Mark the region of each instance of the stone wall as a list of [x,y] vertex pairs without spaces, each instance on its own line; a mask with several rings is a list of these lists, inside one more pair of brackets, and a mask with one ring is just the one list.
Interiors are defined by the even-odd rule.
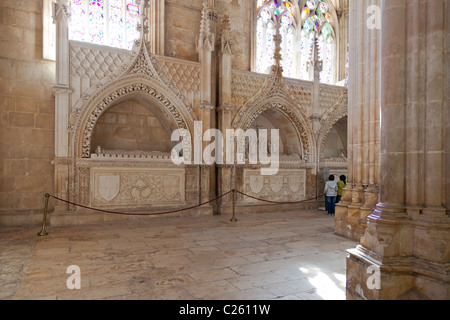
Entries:
[[199,33],[202,7],[202,0],[193,0],[187,1],[175,0],[166,1],[165,10],[165,55],[174,57],[185,60],[196,61],[198,60],[198,55],[196,47],[196,39]]
[[[171,57],[193,61],[198,61],[197,40],[200,29],[201,13],[203,6],[203,0],[197,0],[185,1],[177,0],[165,1],[165,55]],[[222,19],[224,15],[228,15],[233,37],[233,68],[243,70],[250,70],[251,60],[251,1],[225,0],[216,2],[215,10],[218,17],[216,35],[216,39],[219,38]]]
[[100,118],[94,130],[91,146],[92,148],[91,152],[95,153],[98,146],[104,149],[112,151],[116,150],[127,151],[142,151],[151,152],[153,151],[170,153],[172,144],[170,130],[164,126],[155,114],[136,101],[127,101],[111,108]]
[[6,224],[30,222],[30,215],[21,215],[20,212],[26,212],[35,211],[43,208],[44,196],[45,192],[52,192],[53,186],[53,167],[51,163],[54,157],[54,100],[51,89],[54,81],[55,63],[43,60],[42,47],[43,40],[42,1],[16,0],[1,0],[0,5],[0,167],[0,225]]

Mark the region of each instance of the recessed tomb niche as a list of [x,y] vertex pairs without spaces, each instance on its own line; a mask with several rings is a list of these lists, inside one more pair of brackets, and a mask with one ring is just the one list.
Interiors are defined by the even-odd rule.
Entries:
[[117,104],[106,111],[99,119],[94,129],[91,144],[91,154],[96,155],[154,155],[169,156],[172,148],[171,135],[171,130],[156,108],[152,108],[151,105],[133,100],[129,100]]
[[302,144],[295,128],[290,119],[278,110],[274,109],[268,109],[259,115],[255,120],[250,127],[250,129],[254,129],[259,135],[259,130],[267,130],[268,140],[268,154],[270,154],[272,141],[271,130],[279,130],[279,154],[281,158],[290,157],[296,158],[299,160],[303,158],[303,149]]
[[323,159],[327,160],[336,159],[343,159],[347,158],[348,144],[348,127],[348,117],[344,117],[336,122],[330,130],[325,143],[324,148],[323,155]]

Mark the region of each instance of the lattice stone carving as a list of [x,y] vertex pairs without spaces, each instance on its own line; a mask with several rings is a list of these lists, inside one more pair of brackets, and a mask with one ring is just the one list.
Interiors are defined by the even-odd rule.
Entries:
[[296,103],[304,107],[312,105],[313,93],[312,83],[310,84],[306,84],[302,82],[294,80],[287,80],[285,81],[287,88],[287,89]]
[[335,105],[336,101],[338,100],[345,90],[345,88],[343,87],[325,85],[321,85],[320,88],[320,105],[327,110]]
[[232,100],[234,105],[240,106],[245,104],[248,100],[256,95],[260,91],[263,86],[265,81],[268,76],[248,72],[233,70],[232,75]]
[[119,69],[125,60],[129,58],[129,54],[95,49],[87,47],[75,46],[72,45],[70,51],[71,62],[70,60],[71,68],[71,76],[86,77],[90,79],[92,85],[111,75]]
[[169,81],[176,87],[178,88],[183,95],[187,96],[191,94],[196,94],[200,92],[200,66],[188,64],[178,63],[164,59],[159,59],[161,70],[166,76]]

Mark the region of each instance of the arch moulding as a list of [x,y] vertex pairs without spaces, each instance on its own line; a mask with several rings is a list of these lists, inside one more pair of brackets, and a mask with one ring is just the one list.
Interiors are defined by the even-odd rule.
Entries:
[[321,122],[321,128],[318,135],[318,155],[321,159],[323,154],[325,145],[329,134],[334,125],[340,120],[348,115],[348,91],[345,89],[334,106],[328,110],[328,112],[322,117]]
[[307,162],[314,162],[315,148],[314,136],[310,129],[309,123],[306,117],[300,112],[296,110],[299,109],[282,94],[275,94],[270,97],[265,98],[254,104],[249,104],[243,107],[241,112],[236,117],[233,122],[233,129],[239,129],[248,130],[257,118],[266,111],[271,109],[281,112],[291,123],[295,129],[299,140],[303,149],[303,159]]
[[91,151],[91,140],[93,132],[98,120],[108,109],[121,102],[133,99],[137,97],[141,97],[147,101],[162,114],[170,127],[176,129],[185,129],[192,133],[195,119],[193,115],[185,106],[183,102],[162,86],[146,76],[131,77],[127,77],[107,87],[95,98],[73,113],[73,117],[76,118],[73,128],[73,136],[74,156],[77,158],[89,158]]

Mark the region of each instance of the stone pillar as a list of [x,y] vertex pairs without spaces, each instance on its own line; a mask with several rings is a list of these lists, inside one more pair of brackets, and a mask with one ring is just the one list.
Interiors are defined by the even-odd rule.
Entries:
[[[200,203],[208,202],[210,199],[211,184],[212,172],[212,165],[201,165],[201,173],[200,196]],[[206,133],[211,127],[210,118],[211,120],[211,114],[215,108],[210,104],[206,103],[202,103],[199,108],[200,108],[200,112],[201,116],[200,119],[202,123],[203,127],[203,145],[202,150],[204,151],[207,146],[211,144],[211,142],[205,141],[207,137]]]
[[364,191],[362,182],[363,146],[363,124],[362,111],[365,107],[364,102],[364,80],[366,63],[364,54],[362,49],[365,45],[364,38],[366,28],[365,19],[365,0],[363,1],[350,1],[349,6],[349,25],[355,26],[349,29],[349,74],[348,87],[349,91],[348,142],[349,165],[348,174],[348,183],[341,202],[336,209],[336,216],[335,233],[357,240],[360,238],[359,228],[361,215],[359,210],[363,204]]
[[448,57],[450,57],[450,28],[447,26],[450,26],[450,6],[447,2],[446,26],[447,24],[446,35],[446,53],[447,61],[445,69],[446,69],[446,85],[444,99],[446,100],[445,109],[446,114],[444,115],[445,123],[445,161],[445,183],[445,201],[447,209],[447,217],[450,213],[450,207],[449,209],[450,200],[450,142],[450,63],[448,63]]
[[55,5],[54,14],[54,19],[56,26],[56,83],[54,91],[56,97],[55,106],[56,131],[55,152],[57,157],[69,157],[68,131],[70,110],[69,96],[70,94],[69,55],[68,24],[68,5],[67,0],[59,0]]
[[[317,136],[321,128],[321,112],[322,114],[320,103],[320,73],[323,69],[323,62],[319,58],[318,50],[319,51],[318,45],[316,39],[314,42],[314,59],[311,66],[314,72],[313,85],[313,92],[312,107],[310,119],[312,124],[312,128],[315,135]],[[317,160],[318,162],[321,156],[317,155]]]
[[[222,195],[234,189],[233,181],[232,177],[233,169],[233,164],[226,164],[226,158],[227,154],[226,149],[226,130],[229,129],[228,124],[231,123],[232,108],[229,106],[223,106],[218,109],[219,126],[219,130],[224,133],[224,139],[225,143],[224,148],[224,164],[217,164],[217,185],[218,189],[217,191],[218,195]],[[221,202],[220,213],[222,214],[226,214],[226,207],[231,207],[232,196],[231,194],[221,199],[220,204]]]
[[347,293],[349,299],[450,299],[448,271],[450,234],[448,230],[450,222],[445,206],[444,196],[447,186],[443,181],[446,171],[444,165],[445,160],[444,153],[445,121],[449,121],[445,101],[445,84],[444,71],[446,67],[444,34],[446,26],[444,14],[445,5],[443,0],[416,1],[382,0],[381,6],[383,21],[381,29],[381,49],[379,59],[381,66],[380,87],[381,115],[379,203],[373,214],[368,217],[367,228],[359,246],[349,252],[347,263]]
[[[409,111],[406,114],[406,147],[408,151],[406,155],[406,172],[408,172],[406,179],[406,201],[407,209],[411,215],[415,215],[419,213],[421,207],[424,203],[424,184],[425,178],[423,169],[420,164],[423,163],[424,151],[424,145],[420,138],[421,121],[425,118],[424,109],[424,102],[421,98],[421,93],[423,84],[424,66],[423,58],[421,58],[421,23],[410,24],[408,29],[407,58],[408,67],[406,71],[406,75],[408,92],[406,106]],[[409,21],[421,21],[421,9],[420,0],[414,0],[408,2],[407,12]]]
[[156,0],[150,2],[150,6],[148,10],[151,11],[147,15],[150,19],[150,32],[147,36],[147,41],[150,41],[152,50],[152,54],[153,53],[157,55],[164,56],[165,52],[165,0]]
[[[219,61],[219,108],[217,109],[218,115],[218,129],[224,134],[224,140],[226,143],[226,131],[232,128],[232,115],[233,111],[232,102],[232,41],[228,16],[225,16],[222,22],[221,49],[221,53]],[[232,164],[226,164],[227,155],[225,143],[224,150],[224,164],[218,166],[218,194],[221,195],[233,189],[232,180]],[[222,199],[222,206],[231,206],[232,196],[230,195]]]
[[[55,166],[55,191],[57,196],[63,199],[69,199],[69,186],[71,162],[67,160],[71,154],[69,147],[69,132],[70,104],[70,96],[72,91],[70,87],[70,72],[69,68],[70,64],[69,51],[68,26],[69,19],[68,4],[68,0],[58,0],[54,5],[54,21],[56,25],[56,83],[53,90],[55,97],[55,154],[56,158],[53,163]],[[68,208],[66,204],[58,202],[54,209],[57,211],[66,211]]]
[[[365,47],[368,49],[365,53],[364,96],[364,101],[362,110],[363,116],[363,137],[362,142],[363,150],[362,183],[364,191],[363,202],[360,211],[358,235],[364,234],[365,230],[365,220],[374,210],[378,202],[379,171],[380,121],[380,106],[379,77],[380,73],[379,52],[379,37],[380,31],[376,29],[370,29],[365,27]],[[380,7],[380,0],[368,0],[367,5]]]
[[[380,201],[374,214],[369,219],[366,234],[362,237],[360,246],[350,252],[347,264],[347,288],[348,298],[379,299],[386,297],[396,297],[410,287],[411,278],[407,274],[389,278],[381,269],[390,257],[394,262],[397,257],[407,256],[411,255],[411,229],[404,223],[406,217],[404,204],[405,196],[405,149],[404,145],[405,137],[405,99],[406,87],[405,83],[406,17],[406,1],[384,0],[381,5],[383,20],[381,32],[381,62],[382,66],[381,83],[381,155]],[[367,271],[372,267],[379,274],[382,287],[369,287]]]
[[[341,202],[336,206],[335,229],[336,234],[351,238],[348,221],[349,206],[351,205],[353,198],[353,190],[355,186],[354,163],[354,148],[356,135],[354,134],[356,125],[354,118],[355,91],[358,84],[355,77],[357,68],[356,60],[356,51],[358,46],[357,39],[357,32],[358,28],[353,27],[348,29],[349,46],[348,53],[349,57],[348,76],[348,87],[349,95],[348,102],[349,106],[348,113],[348,141],[347,145],[349,162],[348,167],[347,185],[344,191]],[[349,13],[349,19],[348,24],[352,26],[356,26],[357,16],[359,14],[356,1],[350,1],[348,9]]]
[[366,0],[356,2],[350,1],[350,24],[357,26],[349,30],[350,45],[349,102],[349,169],[348,184],[343,196],[342,202],[337,206],[335,230],[338,234],[357,240],[364,234],[366,225],[366,218],[373,212],[378,201],[379,170],[380,124],[380,93],[379,80],[380,74],[379,51],[380,31],[375,28],[369,28],[367,24],[367,10],[369,6],[379,6],[381,0]]
[[[214,10],[214,0],[205,0],[203,3],[202,17],[198,42],[199,61],[202,63],[201,76],[201,99],[202,103],[198,106],[198,119],[202,122],[203,134],[208,130],[211,129],[211,117],[215,110],[213,103],[213,99],[212,95],[213,91],[213,79],[212,75],[213,65],[213,52],[215,49],[215,35],[213,26],[215,13]],[[210,200],[211,181],[213,169],[210,165],[201,165],[200,202],[206,202]],[[211,142],[203,142],[203,151]]]
[[344,80],[348,78],[348,69],[347,65],[348,61],[348,54],[349,20],[349,7],[348,0],[340,1],[339,16],[339,65],[337,77],[337,82]]
[[[354,175],[353,158],[353,150],[356,139],[355,139],[353,134],[355,126],[353,107],[352,107],[355,103],[355,97],[354,93],[358,84],[355,76],[357,68],[356,50],[358,46],[357,39],[357,32],[358,28],[354,27],[355,28],[349,28],[349,53],[348,51],[349,59],[349,68],[348,89],[349,93],[348,128],[348,152],[349,158],[348,181],[341,203],[347,205],[351,204],[355,177]],[[357,21],[357,17],[359,13],[356,1],[349,1],[349,25],[356,25]],[[338,211],[336,215],[338,217]]]
[[444,132],[444,100],[443,102],[445,83],[444,41],[445,29],[445,6],[443,0],[428,0],[427,11],[426,34],[426,45],[427,49],[426,58],[426,89],[425,156],[425,205],[424,214],[436,215],[440,216],[445,215],[444,204],[444,184],[443,177],[444,160],[443,156]]

